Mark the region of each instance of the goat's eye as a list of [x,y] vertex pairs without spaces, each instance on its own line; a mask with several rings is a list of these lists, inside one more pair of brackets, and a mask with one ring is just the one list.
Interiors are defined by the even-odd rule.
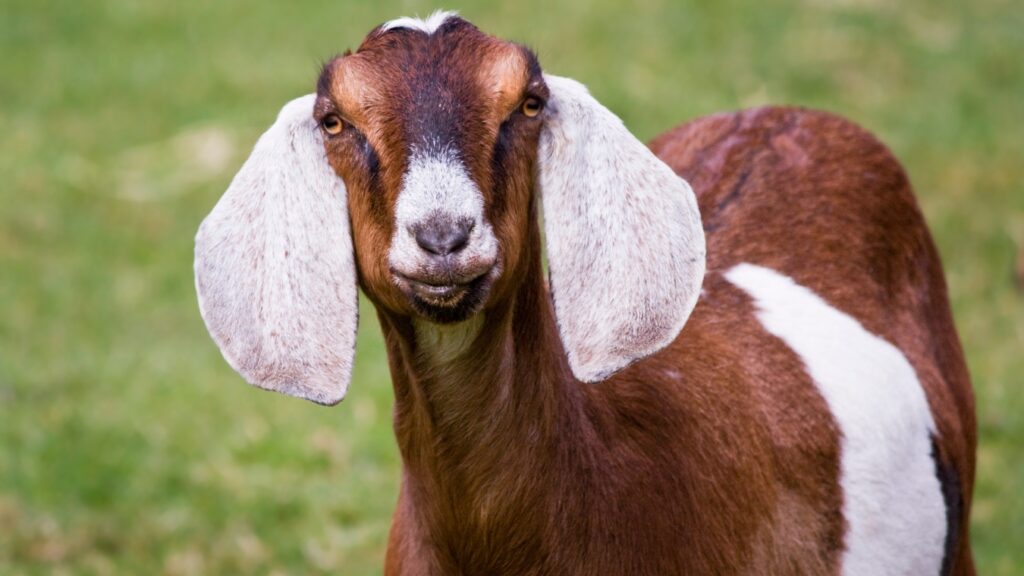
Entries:
[[535,97],[529,97],[524,100],[521,110],[526,117],[535,117],[540,113],[543,108],[543,102],[539,99]]
[[344,124],[340,117],[334,114],[329,114],[322,119],[321,125],[326,133],[330,135],[337,135],[342,131]]

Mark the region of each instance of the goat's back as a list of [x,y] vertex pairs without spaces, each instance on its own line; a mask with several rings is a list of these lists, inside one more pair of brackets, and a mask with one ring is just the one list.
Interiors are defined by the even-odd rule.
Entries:
[[707,237],[708,267],[705,292],[714,292],[728,272],[744,262],[773,270],[817,294],[830,306],[858,321],[868,332],[895,346],[907,358],[924,390],[937,432],[932,444],[951,519],[947,552],[957,573],[971,565],[966,522],[973,482],[976,435],[973,395],[960,344],[953,325],[941,263],[903,169],[888,150],[865,130],[832,114],[793,108],[764,108],[698,119],[665,133],[651,143],[652,150],[693,186],[698,198]]

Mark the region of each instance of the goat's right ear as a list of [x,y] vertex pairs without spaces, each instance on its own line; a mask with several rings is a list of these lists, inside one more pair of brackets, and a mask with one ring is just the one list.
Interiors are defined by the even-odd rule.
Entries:
[[298,98],[285,105],[272,127],[260,138],[250,156],[196,234],[195,275],[200,310],[207,328],[228,363],[252,385],[332,406],[343,399],[350,383],[358,319],[358,301],[353,246],[344,184],[327,163],[321,132],[312,116],[315,94]]
[[573,80],[545,75],[550,94],[540,140],[538,180],[542,196],[551,288],[560,334],[575,376],[586,383],[602,380],[635,361],[662,349],[676,338],[695,305],[701,289],[705,267],[705,241],[698,206],[690,186],[628,131],[620,119],[590,96],[585,87]]

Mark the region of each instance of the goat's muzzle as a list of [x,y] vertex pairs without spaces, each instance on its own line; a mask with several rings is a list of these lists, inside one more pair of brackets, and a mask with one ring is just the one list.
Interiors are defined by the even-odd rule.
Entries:
[[497,255],[493,248],[493,238],[485,224],[478,228],[476,219],[469,218],[452,218],[436,213],[424,221],[409,226],[406,232],[412,243],[406,243],[408,258],[392,260],[391,272],[396,285],[410,300],[415,310],[432,320],[442,322],[452,322],[461,320],[475,312],[486,299],[491,284],[498,272]]

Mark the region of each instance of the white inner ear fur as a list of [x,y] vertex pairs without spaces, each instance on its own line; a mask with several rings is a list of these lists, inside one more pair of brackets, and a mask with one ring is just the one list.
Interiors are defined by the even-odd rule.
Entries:
[[345,188],[326,160],[322,136],[311,114],[316,95],[310,94],[287,103],[270,129],[263,135],[219,202],[201,225],[196,238],[195,271],[200,310],[209,331],[228,363],[253,385],[329,405],[342,401],[350,381],[358,319],[358,304],[354,257]]
[[697,203],[690,186],[629,132],[620,119],[595,100],[581,83],[569,79],[545,75],[550,94],[539,150],[539,184],[542,195],[551,287],[561,337],[575,376],[584,382],[596,382],[671,343],[680,332],[698,299],[705,269],[705,241]]

